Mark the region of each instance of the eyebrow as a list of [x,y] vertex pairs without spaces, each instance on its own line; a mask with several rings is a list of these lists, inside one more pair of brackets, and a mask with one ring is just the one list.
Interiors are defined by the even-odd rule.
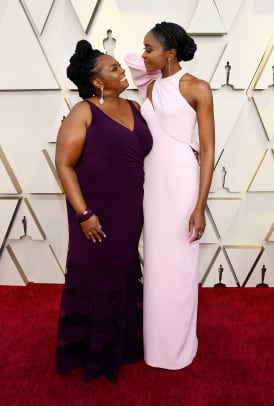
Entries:
[[110,68],[113,67],[121,65],[121,63],[117,61],[117,62],[110,65]]

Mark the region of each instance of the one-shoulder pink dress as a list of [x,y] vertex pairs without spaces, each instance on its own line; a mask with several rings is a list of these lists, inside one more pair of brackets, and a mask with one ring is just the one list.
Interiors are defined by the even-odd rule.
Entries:
[[[153,138],[153,148],[145,159],[144,210],[144,231],[143,235],[144,249],[144,342],[145,362],[151,366],[173,370],[185,367],[191,363],[196,354],[198,342],[196,333],[198,293],[198,268],[199,242],[189,243],[189,219],[197,201],[199,186],[199,165],[193,151],[198,151],[198,145],[193,139],[193,133],[197,118],[196,113],[180,93],[179,81],[186,72],[183,68],[173,75],[162,79],[160,71],[147,73],[142,57],[131,53],[126,56],[125,61],[129,67],[135,84],[144,100],[141,108],[141,112],[147,123]],[[146,96],[147,85],[154,80],[152,103]]]

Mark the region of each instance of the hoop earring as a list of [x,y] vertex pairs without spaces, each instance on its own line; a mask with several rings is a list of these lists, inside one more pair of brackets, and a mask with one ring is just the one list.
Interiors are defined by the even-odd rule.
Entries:
[[103,91],[104,87],[102,85],[101,90],[101,96],[99,100],[99,104],[102,105],[104,104]]
[[171,66],[170,68],[171,59],[172,58],[168,57],[168,65],[169,77],[171,74]]

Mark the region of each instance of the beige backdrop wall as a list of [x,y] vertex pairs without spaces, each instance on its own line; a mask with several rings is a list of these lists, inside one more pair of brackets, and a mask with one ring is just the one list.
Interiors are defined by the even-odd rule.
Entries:
[[[0,202],[0,285],[23,285],[29,282],[44,283],[63,283],[68,239],[67,232],[65,199],[55,171],[54,159],[56,135],[62,119],[79,99],[76,90],[66,78],[66,67],[79,39],[86,38],[96,47],[104,51],[103,42],[109,28],[116,41],[114,55],[120,62],[127,51],[143,52],[142,36],[156,23],[164,20],[179,23],[193,36],[198,46],[195,59],[185,65],[190,72],[210,82],[213,91],[216,126],[216,164],[207,209],[207,227],[201,243],[200,282],[206,288],[221,282],[228,286],[253,287],[262,282],[274,287],[274,50],[274,0],[140,0],[136,1],[120,0],[0,0]],[[128,73],[130,87],[123,96],[140,100]]]

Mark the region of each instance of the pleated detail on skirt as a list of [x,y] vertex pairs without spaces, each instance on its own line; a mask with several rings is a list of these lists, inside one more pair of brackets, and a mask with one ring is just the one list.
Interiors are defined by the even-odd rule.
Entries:
[[56,352],[56,369],[58,374],[65,374],[77,367],[81,366],[85,368],[84,380],[88,381],[97,377],[102,374],[115,384],[118,378],[119,368],[122,364],[133,362],[143,358],[142,321],[142,285],[140,281],[141,275],[140,263],[136,262],[123,269],[108,271],[101,270],[94,271],[87,267],[81,269],[68,266],[65,283],[61,300],[61,310],[58,327],[58,336]]

